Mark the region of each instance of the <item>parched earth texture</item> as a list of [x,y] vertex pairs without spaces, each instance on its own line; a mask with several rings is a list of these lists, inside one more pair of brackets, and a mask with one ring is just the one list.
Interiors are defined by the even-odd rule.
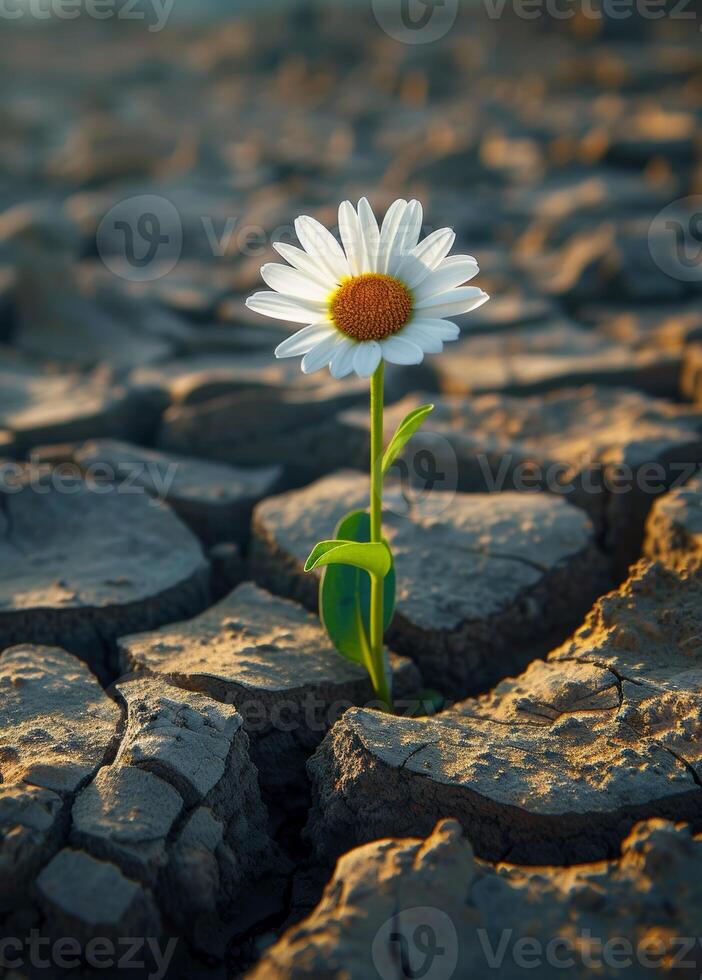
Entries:
[[[358,4],[188,12],[180,3],[163,25],[143,3],[144,20],[80,18],[58,24],[5,19],[0,37],[0,797],[0,975],[11,980],[164,977],[168,980],[345,980],[699,977],[702,969],[702,279],[694,248],[670,230],[695,231],[702,187],[702,50],[691,18],[530,18],[461,4],[455,24],[430,44],[401,43],[395,22]],[[409,410],[431,401],[434,411],[387,475],[384,528],[396,556],[397,608],[386,638],[397,713],[380,711],[364,671],[335,652],[317,616],[318,578],[302,571],[307,553],[350,509],[367,507],[369,440],[366,381],[301,374],[298,361],[273,358],[289,325],[255,316],[243,304],[298,213],[335,225],[337,201],[367,194],[380,212],[396,197],[423,199],[426,231],[452,226],[458,251],[477,255],[489,304],[461,319],[461,339],[416,367],[387,366],[386,438]],[[160,228],[156,267],[131,262],[124,234],[146,210]],[[130,936],[144,965],[104,966],[105,950],[124,954]]]

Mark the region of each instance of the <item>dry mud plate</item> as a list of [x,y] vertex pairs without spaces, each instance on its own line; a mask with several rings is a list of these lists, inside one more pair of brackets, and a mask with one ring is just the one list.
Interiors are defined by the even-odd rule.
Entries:
[[[271,869],[278,852],[266,832],[266,818],[242,720],[234,708],[199,694],[176,689],[160,679],[140,676],[117,685],[117,703],[108,697],[84,663],[62,649],[24,645],[0,654],[0,871],[3,883],[0,906],[5,934],[18,935],[30,920],[51,938],[105,936],[117,940],[124,936],[182,937],[178,954],[182,958],[197,950],[222,956],[229,935],[256,914],[250,893],[243,902],[241,891]],[[268,907],[279,905],[280,886],[270,885]]]
[[644,545],[646,555],[673,566],[685,566],[691,558],[698,559],[702,551],[702,479],[698,474],[682,487],[667,494],[655,503],[648,520]]
[[166,621],[196,613],[206,604],[208,596],[208,567],[197,540],[166,506],[154,502],[144,492],[124,494],[109,486],[98,493],[75,479],[67,492],[61,492],[48,481],[37,484],[29,481],[0,494],[0,649],[17,642],[58,643],[87,660],[99,673],[111,672],[111,648],[118,635],[155,627]]
[[[389,495],[383,528],[394,553],[398,578],[397,609],[387,640],[390,648],[415,660],[426,682],[450,694],[474,692],[524,667],[535,653],[544,653],[572,629],[605,586],[604,561],[595,544],[591,521],[583,511],[546,494],[455,494],[434,490],[424,505],[410,506],[400,495]],[[341,471],[305,488],[263,501],[254,511],[252,558],[253,574],[277,593],[297,598],[311,608],[316,608],[317,579],[303,571],[303,564],[315,542],[325,537],[347,511],[367,507],[367,478],[357,473]]]
[[[447,471],[454,470],[457,487],[463,491],[548,490],[588,512],[598,534],[622,571],[639,556],[644,522],[652,501],[668,487],[682,484],[702,462],[702,413],[690,406],[675,404],[631,390],[612,387],[590,386],[519,398],[504,394],[489,394],[469,398],[413,394],[390,406],[384,415],[386,441],[409,411],[430,401],[436,405],[421,431],[414,436],[406,452],[405,471],[412,482],[422,487],[422,454],[431,453]],[[368,415],[354,408],[337,416],[337,441],[346,447],[348,463],[365,470],[369,452]]]
[[[212,698],[235,706],[244,720],[244,726],[250,738],[252,758],[258,768],[261,786],[286,809],[292,808],[293,794],[306,793],[305,762],[330,726],[348,706],[373,702],[373,691],[364,668],[339,657],[316,618],[297,603],[274,596],[251,583],[243,583],[224,599],[192,620],[165,626],[157,631],[121,638],[118,644],[121,668],[126,671],[149,672],[183,688],[205,693]],[[417,670],[408,659],[392,656],[393,686],[399,696],[416,691],[422,685]]]
[[107,474],[109,479],[126,482],[131,486],[141,487],[150,495],[165,501],[204,543],[227,541],[243,542],[247,538],[253,504],[276,489],[281,477],[281,467],[273,466],[247,470],[196,458],[163,453],[115,440],[97,440],[85,444],[77,449],[72,457],[87,474]]
[[353,709],[332,729],[309,764],[317,802],[307,831],[320,856],[333,857],[357,843],[391,834],[427,834],[439,816],[459,818],[479,855],[488,859],[557,864],[612,856],[635,820],[656,815],[688,820],[702,827],[702,585],[698,571],[680,573],[642,561],[622,588],[600,599],[580,630],[544,662],[534,661],[522,676],[504,681],[488,694],[456,704],[451,710],[424,722]]
[[[538,966],[538,978],[576,977],[589,980],[594,975],[577,944],[590,936],[592,954],[627,937],[634,947],[646,950],[649,944],[668,960],[677,953],[677,935],[695,936],[702,913],[702,836],[693,837],[688,827],[660,820],[639,823],[623,843],[621,859],[565,869],[501,865],[498,869],[475,858],[472,847],[456,822],[448,820],[439,823],[427,838],[386,839],[362,846],[342,856],[317,908],[266,952],[249,980],[317,980],[321,977],[342,977],[351,980],[409,975],[397,972],[400,944],[415,954],[409,966],[420,975],[432,946],[415,941],[422,935],[435,938],[434,968],[426,976],[482,979],[496,974],[501,980],[521,980]],[[631,969],[607,974],[639,980],[658,973],[644,963],[636,964],[631,956]],[[558,954],[539,962],[520,957],[520,950],[536,953],[551,948]],[[702,954],[691,945],[689,961],[699,970]]]
[[561,320],[546,325],[526,326],[516,333],[505,332],[476,337],[468,335],[457,343],[449,358],[438,358],[434,364],[438,387],[443,393],[465,395],[496,391],[512,394],[530,394],[585,384],[624,386],[634,387],[655,395],[672,395],[676,390],[680,359],[664,351],[632,351],[567,321]]
[[26,450],[39,444],[104,436],[141,438],[151,432],[165,401],[158,391],[146,386],[132,388],[109,383],[100,372],[81,376],[47,370],[20,359],[11,359],[9,365],[0,361],[0,432],[12,437],[16,449]]
[[3,885],[0,895],[0,914],[6,914],[21,907],[33,877],[57,845],[65,828],[65,809],[76,791],[101,765],[116,736],[120,713],[84,664],[61,649],[44,647],[18,646],[0,655],[0,875]]

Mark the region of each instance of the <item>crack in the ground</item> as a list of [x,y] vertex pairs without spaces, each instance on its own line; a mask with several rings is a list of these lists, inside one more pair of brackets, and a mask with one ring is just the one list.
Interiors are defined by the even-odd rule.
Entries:
[[616,668],[610,664],[597,660],[572,656],[564,656],[558,658],[558,662],[570,662],[578,664],[587,664],[608,672],[614,676],[619,698],[619,711],[623,707],[625,700],[623,686],[624,682],[629,683],[635,686],[652,691],[654,693],[661,693],[661,689],[643,680],[638,680],[627,676],[623,674]]
[[[561,718],[568,715],[587,714],[599,714],[614,711],[616,706],[611,705],[609,706],[596,706],[588,708],[583,707],[579,708],[575,707],[562,709],[558,711],[555,717],[549,719],[552,724],[556,724]],[[548,717],[544,715],[536,715],[539,717]],[[617,712],[621,706],[617,706],[616,708]]]
[[525,557],[506,553],[496,552],[461,546],[458,550],[462,553],[478,555],[486,559],[499,559],[513,562],[527,566],[543,574],[549,574],[553,569]]
[[[591,699],[608,691],[613,687],[620,686],[615,682],[582,695],[573,700],[572,705],[561,708],[547,702],[535,699],[530,700],[529,707],[517,709],[527,714],[532,714],[538,717],[542,717],[555,723],[562,715],[581,713],[605,711],[612,710],[609,706],[578,707],[578,703]],[[547,714],[532,709],[531,705],[542,708],[552,714]]]
[[401,769],[404,768],[411,759],[430,745],[440,744],[438,741],[427,741],[414,748],[407,756],[403,761],[400,766]]
[[629,720],[623,722],[637,738],[650,745],[653,745],[667,753],[684,767],[696,785],[702,788],[702,777],[690,762],[674,750],[654,737],[643,732],[636,728]]
[[654,739],[652,741],[671,755],[685,767],[694,782],[702,789],[702,778],[693,765],[686,759],[674,750]]
[[[464,751],[466,747],[465,741],[457,741],[450,739],[437,739],[424,742],[410,751],[406,757],[397,767],[398,770],[404,770],[411,759],[429,746],[440,745],[447,747],[452,747],[457,750]],[[524,746],[517,745],[508,741],[502,741],[499,746],[505,746],[513,749],[521,753],[529,754],[529,749]],[[533,755],[538,755],[538,752],[534,752]],[[533,727],[543,727],[541,726],[530,726]],[[418,775],[423,775],[419,772]]]
[[[625,719],[624,723],[636,737],[646,744],[654,745],[668,753],[686,769],[695,784],[702,788],[702,777],[691,763],[681,755],[652,736],[645,733],[636,728],[630,721]],[[577,657],[561,658],[573,662],[586,662],[609,672],[615,677],[619,698],[619,705],[616,712],[619,713],[624,705],[625,699],[623,688],[624,681],[645,689],[650,686],[642,681],[627,677],[611,665],[598,661],[592,660],[584,661]],[[652,686],[649,688],[653,694],[659,693],[659,689]]]

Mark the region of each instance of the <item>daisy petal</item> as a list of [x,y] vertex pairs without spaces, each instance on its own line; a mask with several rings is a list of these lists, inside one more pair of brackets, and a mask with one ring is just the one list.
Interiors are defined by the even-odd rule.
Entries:
[[381,228],[377,262],[377,271],[382,274],[387,273],[388,265],[398,230],[403,220],[404,213],[407,207],[407,202],[403,199],[397,199],[390,207],[386,213]]
[[479,271],[477,261],[469,256],[453,256],[442,261],[437,269],[431,272],[414,290],[414,296],[417,301],[435,295],[440,295],[448,290],[464,284],[474,277]]
[[423,311],[431,318],[441,318],[469,312],[478,307],[488,300],[489,296],[479,288],[467,286],[450,290],[444,293],[427,298],[416,303],[415,309]]
[[324,266],[316,259],[297,247],[286,243],[273,243],[273,248],[292,266],[305,274],[330,291],[337,285],[337,278]]
[[307,325],[289,337],[276,347],[274,351],[276,358],[282,358],[303,355],[309,352],[321,341],[335,333],[334,328],[327,322]]
[[350,201],[343,201],[339,207],[338,217],[339,231],[347,258],[349,267],[352,275],[358,275],[365,271],[366,263],[365,245],[358,214],[357,214]]
[[399,336],[391,336],[381,342],[382,352],[383,358],[390,363],[404,365],[419,364],[423,359],[424,355],[424,351],[418,344]]
[[261,269],[261,276],[266,284],[278,292],[302,299],[323,302],[328,299],[330,290],[317,283],[306,274],[281,264],[273,263],[267,263]]
[[295,230],[299,240],[306,252],[319,260],[322,265],[335,277],[335,281],[345,278],[350,274],[348,263],[340,245],[331,233],[319,222],[309,216],[304,215],[297,218],[295,222]]
[[431,271],[437,267],[449,252],[455,240],[455,233],[449,228],[443,228],[432,232],[405,257],[398,268],[397,273],[410,288],[417,286]]
[[329,366],[330,372],[334,378],[341,379],[350,373],[353,369],[354,358],[356,346],[355,342],[348,338],[344,338],[337,345],[334,350]]
[[448,320],[440,319],[421,318],[413,321],[409,326],[418,328],[425,333],[429,331],[443,342],[456,340],[460,335],[460,329],[458,325]]
[[360,378],[368,378],[374,373],[380,362],[382,354],[381,345],[375,341],[365,341],[356,345],[354,353],[353,367]]
[[366,265],[366,271],[375,272],[377,267],[380,234],[377,220],[368,200],[364,197],[358,201],[358,215],[362,235],[365,243]]
[[423,217],[423,210],[419,201],[411,200],[407,206],[399,229],[395,239],[388,267],[389,274],[395,275],[404,256],[416,247],[421,229]]
[[398,336],[416,344],[426,353],[440,353],[443,348],[443,340],[433,330],[419,326],[415,323],[411,323],[404,328]]
[[247,298],[246,303],[247,307],[263,315],[292,322],[305,323],[314,323],[323,319],[327,311],[326,304],[307,300],[303,300],[275,292],[260,291]]
[[340,339],[336,331],[333,335],[329,336],[321,341],[303,357],[301,364],[301,369],[303,373],[308,374],[312,373],[326,366],[330,361],[335,348],[340,343]]

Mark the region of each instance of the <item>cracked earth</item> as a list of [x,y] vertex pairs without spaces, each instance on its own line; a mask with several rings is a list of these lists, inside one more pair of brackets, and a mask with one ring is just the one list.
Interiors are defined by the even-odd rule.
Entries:
[[[702,64],[694,32],[668,18],[634,25],[543,23],[465,9],[447,37],[432,45],[400,45],[369,14],[324,7],[190,24],[175,22],[157,34],[126,24],[107,32],[91,19],[0,34],[0,378],[0,941],[37,931],[48,939],[141,936],[175,949],[166,980],[368,980],[409,975],[395,939],[431,927],[456,977],[493,978],[490,957],[507,935],[500,980],[535,974],[519,964],[518,942],[571,944],[574,977],[643,980],[653,972],[640,962],[592,971],[583,955],[621,940],[660,951],[657,973],[696,977],[702,970],[702,496],[702,292],[658,218],[670,206],[684,228],[701,181]],[[334,226],[332,202],[363,193],[382,211],[394,197],[421,196],[430,228],[454,226],[460,250],[476,254],[490,302],[464,321],[459,341],[415,367],[387,366],[386,439],[408,411],[431,400],[436,408],[387,479],[384,527],[397,561],[397,609],[386,639],[398,713],[380,713],[364,671],[334,651],[317,617],[317,578],[302,571],[309,549],[349,510],[366,506],[369,442],[366,382],[301,374],[298,363],[271,357],[288,326],[255,317],[243,304],[295,214],[309,213]],[[104,216],[144,195],[175,205],[183,234],[179,259],[169,273],[141,282],[124,272],[124,241]],[[106,974],[84,960],[65,970],[0,969],[9,980],[89,980]],[[538,978],[563,977],[563,970],[541,962]],[[262,230],[252,247],[237,230]],[[217,238],[233,217],[234,238]]]

